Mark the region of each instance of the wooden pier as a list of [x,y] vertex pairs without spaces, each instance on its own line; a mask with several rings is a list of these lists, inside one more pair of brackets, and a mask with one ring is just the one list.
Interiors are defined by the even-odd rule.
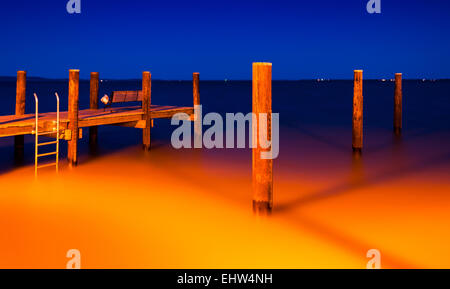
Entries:
[[[143,130],[143,145],[146,150],[150,150],[150,130],[153,119],[167,119],[178,113],[184,113],[193,119],[194,107],[183,107],[151,104],[151,77],[149,72],[143,72],[142,105],[98,108],[98,73],[91,73],[91,84],[90,109],[78,110],[79,94],[79,70],[69,70],[69,92],[68,111],[60,111],[60,139],[68,140],[68,156],[69,166],[77,165],[77,141],[82,135],[82,128],[90,128],[90,142],[94,145],[97,141],[97,134],[96,127],[104,125],[113,125],[138,128]],[[19,72],[17,82],[16,113],[12,115],[0,116],[0,137],[16,136],[16,154],[23,154],[23,148],[22,139],[24,135],[35,135],[36,123],[35,113],[29,114],[24,114],[25,100],[24,94],[25,88],[25,72]],[[39,113],[38,131],[53,131],[57,118],[57,112]],[[198,86],[198,74],[194,74],[194,83]]]
[[[78,116],[78,128],[86,128],[104,125],[115,125],[139,128],[145,128],[144,112],[140,106],[127,106],[125,107],[118,107],[103,109],[90,109],[80,110]],[[18,116],[12,115],[0,116],[0,137],[29,135],[34,134],[35,124],[35,113]],[[151,105],[151,119],[166,118],[170,118],[177,113],[185,113],[189,115],[193,115],[193,107],[184,107],[155,105]],[[53,127],[56,120],[56,112],[39,113],[39,130],[49,130]],[[61,130],[64,135],[66,140],[70,139],[68,131],[70,121],[67,111],[60,113],[61,119]]]

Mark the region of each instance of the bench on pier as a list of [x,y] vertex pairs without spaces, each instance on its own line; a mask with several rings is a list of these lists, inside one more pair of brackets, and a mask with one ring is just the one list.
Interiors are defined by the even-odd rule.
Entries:
[[[112,104],[132,102],[142,102],[142,91],[113,91],[111,95],[111,99],[109,101],[105,106],[105,110],[106,108],[107,107],[111,107]],[[103,98],[102,101],[103,103]]]

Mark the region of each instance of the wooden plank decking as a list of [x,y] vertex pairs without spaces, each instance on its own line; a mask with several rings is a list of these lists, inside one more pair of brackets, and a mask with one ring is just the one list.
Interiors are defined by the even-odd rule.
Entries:
[[[79,111],[78,124],[79,128],[104,125],[112,125],[125,123],[129,124],[135,122],[137,126],[142,126],[137,123],[143,119],[144,114],[141,106],[131,106],[127,107],[114,107],[105,109],[87,109]],[[20,116],[10,115],[4,116],[0,116],[0,137],[31,134],[35,128],[35,114],[28,114]],[[193,115],[194,111],[193,107],[179,107],[173,106],[151,105],[151,119],[164,118],[170,118],[177,113],[185,113],[189,115]],[[56,121],[56,113],[53,112],[39,114],[39,130],[49,130],[54,127],[53,121]],[[61,130],[67,129],[69,123],[68,112],[60,112],[60,126]]]

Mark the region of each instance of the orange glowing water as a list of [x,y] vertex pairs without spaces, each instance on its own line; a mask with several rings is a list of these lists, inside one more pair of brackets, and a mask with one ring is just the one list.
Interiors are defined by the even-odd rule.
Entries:
[[168,143],[154,144],[151,152],[146,154],[137,145],[93,158],[81,154],[79,166],[73,170],[63,167],[57,177],[52,169],[41,171],[38,180],[34,180],[32,165],[0,174],[0,268],[65,268],[69,248],[81,251],[81,268],[366,268],[366,251],[377,248],[381,254],[381,263],[383,268],[450,267],[450,153],[448,147],[436,145],[444,135],[412,136],[395,145],[373,135],[361,159],[353,159],[347,143],[327,142],[325,138],[285,131],[282,145],[279,158],[274,163],[274,213],[269,219],[260,219],[251,214],[251,154],[249,150],[173,150]]

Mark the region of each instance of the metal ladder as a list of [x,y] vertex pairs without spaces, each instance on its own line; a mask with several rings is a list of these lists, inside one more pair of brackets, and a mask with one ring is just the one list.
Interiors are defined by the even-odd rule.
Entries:
[[[35,178],[37,175],[38,169],[46,167],[55,166],[57,174],[58,173],[59,157],[59,149],[60,127],[60,107],[59,94],[55,93],[57,104],[56,121],[53,121],[53,124],[56,124],[52,131],[39,132],[39,123],[38,102],[38,98],[35,92],[34,94],[35,102],[35,129],[33,132],[35,135]],[[49,156],[51,155],[55,155],[57,160],[53,163],[47,163],[42,165],[38,165],[38,161],[40,157]],[[52,152],[45,153],[39,154],[39,147],[44,146],[51,145],[56,143],[56,151]],[[39,143],[39,136],[43,136],[56,135],[56,141],[45,142]]]

